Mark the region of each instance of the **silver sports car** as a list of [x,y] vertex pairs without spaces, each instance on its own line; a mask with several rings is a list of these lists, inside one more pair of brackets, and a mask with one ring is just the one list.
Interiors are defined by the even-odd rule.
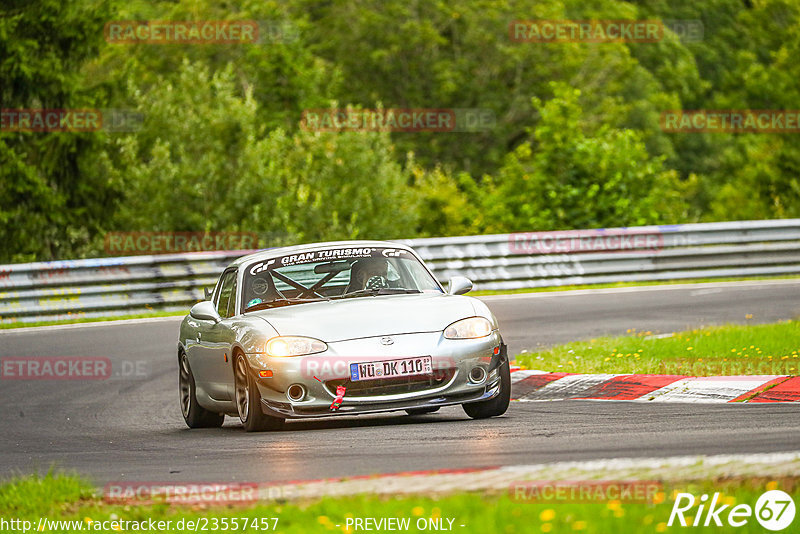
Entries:
[[510,398],[510,372],[506,349],[494,316],[482,301],[464,296],[473,286],[467,278],[453,277],[446,291],[411,248],[394,243],[374,241],[354,241],[315,244],[273,249],[239,258],[225,269],[209,299],[194,305],[181,324],[178,348],[180,400],[183,416],[189,428],[222,426],[225,414],[239,417],[248,432],[280,428],[286,419],[360,414],[403,410],[413,415],[434,412],[443,406],[461,404],[469,417],[484,418],[504,414]]

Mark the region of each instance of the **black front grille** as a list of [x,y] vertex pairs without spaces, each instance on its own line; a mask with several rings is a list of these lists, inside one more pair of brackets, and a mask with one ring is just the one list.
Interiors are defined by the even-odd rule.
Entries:
[[337,379],[324,382],[326,389],[334,396],[338,386],[344,385],[346,389],[346,396],[359,397],[378,396],[398,394],[420,392],[440,387],[453,378],[456,369],[440,369],[429,375],[398,377],[385,379],[365,380],[352,382],[348,379]]

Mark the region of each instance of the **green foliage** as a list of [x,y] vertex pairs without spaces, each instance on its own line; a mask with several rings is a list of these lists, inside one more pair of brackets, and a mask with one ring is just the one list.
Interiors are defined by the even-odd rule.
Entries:
[[416,212],[411,205],[415,199],[404,186],[408,179],[404,170],[394,159],[393,149],[386,135],[363,133],[314,133],[301,131],[291,134],[279,128],[268,132],[258,120],[257,105],[251,90],[239,97],[232,66],[212,74],[206,66],[185,60],[171,79],[160,79],[146,91],[130,88],[138,110],[146,114],[144,125],[137,135],[120,139],[101,161],[105,171],[125,185],[126,201],[115,216],[116,229],[138,231],[253,231],[264,238],[263,246],[320,240],[367,237],[398,238],[413,234]]
[[431,171],[427,171],[412,162],[413,184],[417,190],[419,218],[416,234],[421,237],[434,237],[444,235],[473,235],[481,230],[480,222],[482,218],[478,204],[470,200],[478,195],[479,190],[469,174],[463,172],[455,176],[438,166]]
[[528,369],[540,369],[554,372],[591,373],[672,374],[696,376],[757,375],[796,375],[800,367],[800,359],[797,348],[800,343],[800,329],[794,320],[775,324],[715,326],[674,333],[667,336],[653,336],[654,332],[629,330],[630,335],[618,337],[601,337],[587,341],[573,342],[552,347],[542,351],[517,355],[515,359],[517,364]]
[[800,217],[800,149],[790,134],[776,135],[754,135],[750,134],[736,139],[732,147],[725,151],[726,159],[726,174],[720,177],[720,186],[706,218],[710,220],[748,220],[772,218],[787,218]]
[[[116,188],[103,177],[85,171],[85,166],[100,146],[99,136],[91,133],[45,133],[0,131],[0,243],[0,262],[23,261],[70,256],[96,232],[109,207],[118,197]],[[0,102],[5,110],[37,108],[60,109],[92,107],[97,102],[83,91],[80,67],[97,53],[102,37],[103,22],[111,16],[107,2],[86,2],[58,0],[44,0],[37,2],[4,2],[0,8]]]
[[487,208],[494,211],[487,229],[493,232],[644,225],[674,220],[682,215],[681,198],[674,192],[679,188],[674,171],[663,168],[662,158],[654,158],[649,155],[637,131],[614,129],[603,125],[592,131],[587,129],[578,100],[581,92],[563,85],[554,85],[555,97],[544,104],[536,98],[533,102],[541,117],[533,133],[534,149],[530,141],[521,144],[506,159],[498,174]]
[[414,151],[419,162],[433,168],[437,164],[461,169],[475,176],[494,172],[538,118],[529,104],[532,95],[544,99],[552,96],[549,81],[560,80],[584,89],[582,103],[587,121],[643,130],[648,147],[658,154],[670,154],[671,140],[658,129],[659,110],[671,103],[678,106],[676,76],[686,76],[686,86],[698,77],[690,54],[675,38],[657,48],[649,57],[648,68],[642,67],[623,42],[589,45],[582,43],[537,44],[512,42],[509,36],[509,22],[521,19],[637,18],[637,9],[625,2],[611,2],[598,9],[582,1],[545,1],[513,0],[508,2],[463,0],[427,2],[385,2],[381,0],[324,3],[308,0],[297,8],[309,16],[308,40],[322,56],[341,67],[345,83],[338,88],[337,98],[369,107],[380,101],[387,107],[458,108],[482,108],[494,111],[498,124],[493,130],[469,134],[394,134],[393,139],[403,151]]
[[132,2],[120,2],[118,18],[122,20],[171,20],[178,21],[201,20],[256,21],[259,25],[259,42],[240,44],[209,43],[200,45],[173,43],[162,45],[138,44],[112,44],[106,47],[100,60],[92,68],[92,74],[107,78],[116,88],[119,98],[128,98],[127,84],[133,81],[138,88],[145,90],[176,74],[185,61],[204,64],[213,72],[233,67],[237,94],[243,97],[248,91],[257,104],[255,111],[258,121],[268,129],[279,127],[292,128],[298,124],[302,109],[325,107],[340,82],[337,66],[313,54],[303,37],[303,29],[307,26],[301,15],[291,19],[285,7],[278,3],[259,0],[247,0],[235,4],[201,1],[136,0]]
[[[756,0],[749,2],[734,0],[711,0],[701,4],[687,0],[669,3],[651,0],[641,9],[650,16],[681,19],[700,19],[705,27],[702,41],[685,44],[693,56],[702,81],[691,94],[681,95],[683,109],[765,109],[788,110],[797,109],[800,98],[800,63],[797,58],[800,51],[800,5],[793,0]],[[713,133],[709,134],[673,134],[675,151],[667,163],[684,178],[692,174],[698,175],[695,192],[690,198],[692,216],[706,221],[797,217],[800,201],[797,168],[800,161],[800,144],[797,134],[734,134]]]
[[408,175],[395,160],[392,147],[387,136],[361,132],[344,134],[299,132],[290,137],[280,130],[271,133],[267,141],[271,164],[265,175],[276,178],[282,193],[277,197],[276,214],[279,228],[283,228],[292,242],[356,238],[399,238],[413,233],[417,216],[412,193],[404,186],[408,181]]
[[[268,245],[323,239],[434,236],[509,231],[800,216],[800,145],[797,134],[664,133],[659,124],[661,111],[683,109],[796,109],[800,98],[800,5],[794,0],[660,0],[589,2],[582,0],[319,1],[107,0],[6,0],[0,8],[0,94],[3,108],[120,108],[144,112],[144,127],[134,133],[0,133],[0,263],[101,255],[104,231],[246,230],[259,233]],[[483,108],[494,113],[496,126],[479,132],[311,133],[298,127],[304,109],[331,107]],[[696,19],[704,25],[703,39],[690,41],[670,32],[657,43],[514,43],[509,37],[509,23],[516,19]],[[250,44],[114,44],[103,41],[103,24],[115,20],[259,20],[263,40]]]
[[[40,479],[19,478],[0,484],[0,505],[11,504],[2,508],[14,514],[10,519],[30,521],[34,529],[44,516],[54,531],[67,532],[78,529],[72,522],[81,523],[82,530],[100,531],[100,527],[119,519],[123,531],[146,530],[151,521],[162,532],[185,532],[198,525],[220,526],[219,530],[243,531],[272,530],[288,534],[320,534],[342,529],[354,518],[396,518],[408,523],[410,532],[449,528],[467,534],[498,532],[522,533],[535,532],[606,534],[610,532],[645,533],[664,531],[675,501],[671,496],[685,491],[694,495],[720,493],[723,500],[754,505],[770,484],[789,493],[795,502],[800,495],[797,476],[781,476],[777,482],[768,477],[735,476],[753,469],[751,462],[738,469],[727,464],[697,462],[687,466],[665,465],[657,467],[580,466],[543,466],[540,474],[553,481],[550,489],[560,486],[558,493],[527,485],[525,479],[503,491],[480,489],[467,492],[448,483],[433,497],[415,495],[365,494],[246,503],[231,506],[130,503],[109,503],[97,495],[87,495],[87,484],[83,480],[61,476]],[[588,502],[573,500],[569,494],[587,489],[587,485],[574,480],[617,480],[624,476],[630,482],[639,480],[642,485],[630,492],[637,496],[659,479],[658,491],[645,500],[603,498],[603,494],[613,498],[615,485],[609,484],[611,491],[593,491]],[[749,523],[737,528],[736,532],[753,533],[765,530],[751,517]]]

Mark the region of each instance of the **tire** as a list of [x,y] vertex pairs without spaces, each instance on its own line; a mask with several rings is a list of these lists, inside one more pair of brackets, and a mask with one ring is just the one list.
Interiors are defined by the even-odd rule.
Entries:
[[207,410],[198,404],[196,397],[196,390],[195,381],[185,352],[179,352],[179,385],[181,412],[186,423],[189,428],[217,428],[221,427],[224,421],[224,414],[219,414]]
[[491,399],[484,401],[463,404],[462,407],[467,415],[471,418],[476,419],[481,419],[503,415],[506,412],[510,402],[511,387],[510,364],[507,358],[501,365],[499,369],[500,377],[500,390],[498,395]]
[[261,397],[252,372],[244,355],[238,352],[234,364],[235,400],[240,419],[247,432],[259,432],[269,430],[277,430],[282,429],[285,419],[274,417],[264,414],[261,408]]
[[430,407],[428,408],[418,408],[405,410],[407,414],[412,416],[416,415],[420,415],[432,413],[437,411],[441,408],[437,407]]

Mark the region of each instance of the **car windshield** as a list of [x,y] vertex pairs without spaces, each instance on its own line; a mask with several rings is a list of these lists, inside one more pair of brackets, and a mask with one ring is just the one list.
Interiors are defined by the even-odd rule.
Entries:
[[442,291],[433,277],[414,255],[405,250],[386,247],[364,247],[360,248],[334,248],[287,255],[256,263],[247,267],[244,276],[244,296],[243,300],[245,311],[253,311],[270,307],[294,305],[311,301],[366,297],[393,294],[406,294]]

